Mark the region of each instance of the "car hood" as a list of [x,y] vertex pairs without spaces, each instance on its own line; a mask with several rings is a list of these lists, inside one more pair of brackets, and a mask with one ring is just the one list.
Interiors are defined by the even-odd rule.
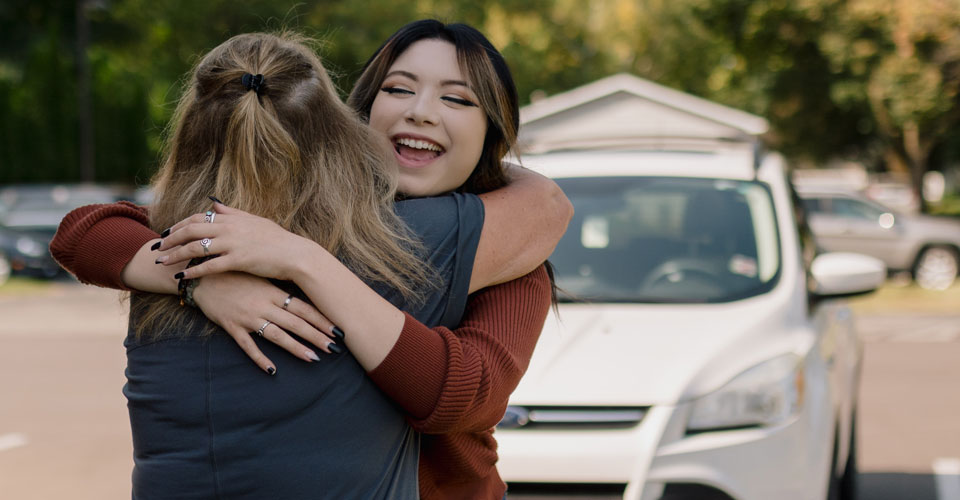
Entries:
[[785,314],[774,304],[758,305],[755,298],[736,303],[692,305],[580,304],[561,305],[559,319],[552,315],[548,318],[527,372],[511,399],[513,405],[582,405],[589,406],[673,404],[701,396],[718,388],[754,363],[781,353],[796,350],[784,320]]

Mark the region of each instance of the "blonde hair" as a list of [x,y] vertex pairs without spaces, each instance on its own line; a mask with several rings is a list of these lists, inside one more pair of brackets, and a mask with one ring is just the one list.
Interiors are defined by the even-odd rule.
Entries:
[[[161,167],[154,180],[156,195],[151,211],[151,227],[158,232],[189,216],[210,208],[209,195],[217,196],[227,205],[273,220],[288,230],[317,242],[369,282],[383,282],[400,292],[407,300],[417,302],[434,275],[417,254],[421,247],[393,211],[396,186],[396,171],[387,161],[385,140],[360,120],[356,113],[341,101],[318,56],[306,45],[307,40],[297,35],[252,33],[235,36],[209,52],[196,66],[172,121],[173,127]],[[183,312],[176,297],[146,295],[137,306],[139,330],[176,319]],[[263,74],[264,83],[257,92],[240,83],[245,73]]]

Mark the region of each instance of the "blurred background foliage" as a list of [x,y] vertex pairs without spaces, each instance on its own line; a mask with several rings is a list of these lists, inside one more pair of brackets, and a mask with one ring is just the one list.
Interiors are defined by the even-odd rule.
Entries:
[[511,63],[523,103],[624,71],[767,118],[773,127],[765,140],[799,164],[819,166],[835,160],[857,161],[872,169],[909,173],[916,182],[926,170],[951,167],[960,161],[960,0],[417,0],[405,2],[378,0],[233,1],[135,0],[3,0],[0,15],[0,183],[93,181],[146,184],[155,169],[164,131],[186,74],[198,56],[232,35],[242,32],[291,28],[322,40],[320,51],[344,94],[348,91],[365,60],[387,36],[407,21],[427,17],[470,23],[488,35]]

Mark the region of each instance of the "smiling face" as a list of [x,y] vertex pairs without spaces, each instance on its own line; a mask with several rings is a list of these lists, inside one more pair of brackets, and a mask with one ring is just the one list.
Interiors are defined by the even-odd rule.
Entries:
[[487,126],[487,118],[470,83],[460,69],[455,46],[447,41],[436,39],[425,39],[412,44],[391,65],[370,110],[370,126],[387,135],[392,144],[399,171],[399,191],[408,196],[428,196],[450,191],[462,185],[476,167],[482,152]]

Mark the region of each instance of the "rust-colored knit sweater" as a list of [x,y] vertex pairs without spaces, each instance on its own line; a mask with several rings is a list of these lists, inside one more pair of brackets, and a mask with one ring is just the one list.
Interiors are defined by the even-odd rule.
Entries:
[[[441,327],[429,328],[408,315],[399,339],[383,362],[369,374],[372,380],[406,411],[410,424],[422,434],[419,481],[421,497],[426,500],[501,499],[506,488],[495,467],[497,456],[493,428],[503,415],[509,397],[526,369],[550,306],[550,282],[543,266],[517,280],[484,289],[472,295],[460,326],[453,330]],[[147,213],[144,208],[122,202],[117,204],[82,207],[65,216],[51,245],[51,252],[57,260],[83,282],[125,290],[120,274],[123,268],[143,244],[159,235],[146,227]]]

